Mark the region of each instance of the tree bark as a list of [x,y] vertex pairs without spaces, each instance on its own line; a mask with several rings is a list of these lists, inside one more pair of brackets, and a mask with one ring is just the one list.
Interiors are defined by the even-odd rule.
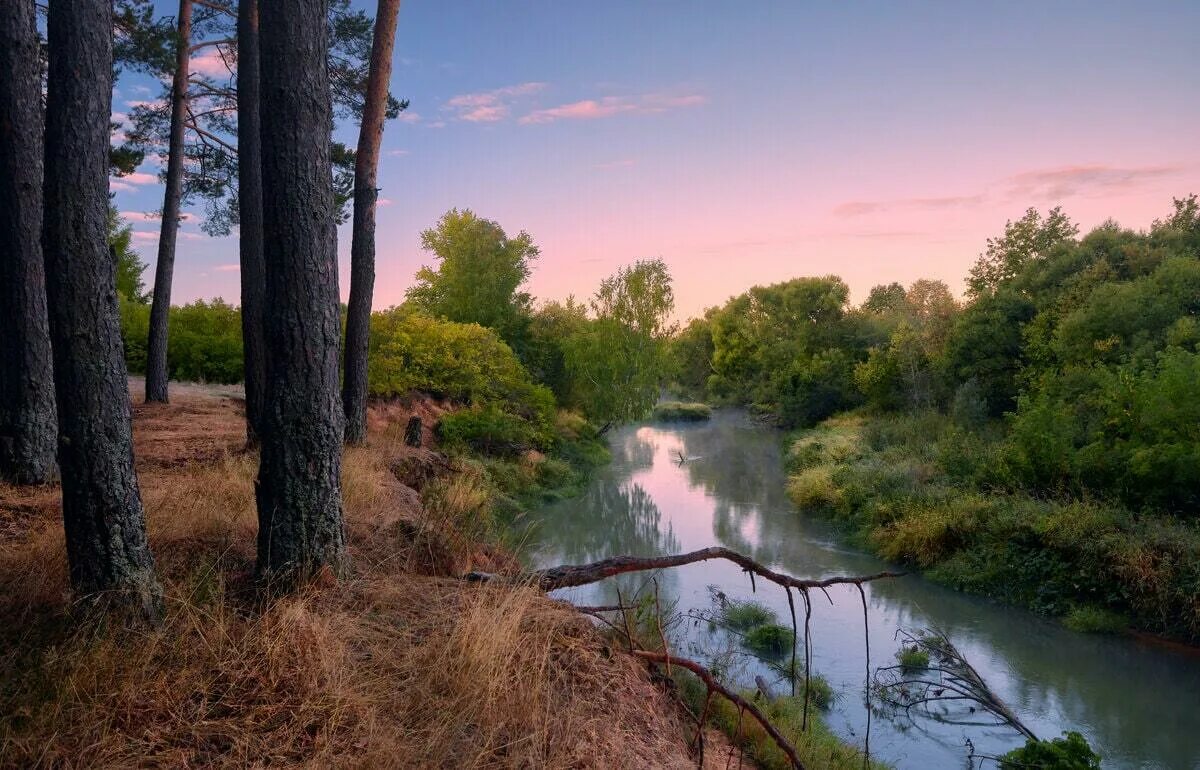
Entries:
[[344,420],[338,397],[339,317],[330,150],[331,106],[328,73],[327,0],[273,0],[260,6],[260,50],[262,166],[263,200],[267,385],[257,495],[259,520],[258,565],[259,575],[286,588],[326,567],[341,573],[347,562],[341,504],[340,473]]
[[0,416],[0,478],[17,483],[44,483],[53,479],[55,472],[56,417],[41,238],[42,214],[42,126],[38,40],[34,0],[7,0],[0,4],[0,330]]
[[364,109],[356,155],[351,256],[351,274],[346,333],[344,382],[342,396],[346,419],[345,441],[350,444],[362,444],[366,437],[366,410],[369,334],[375,272],[375,215],[378,192],[377,173],[383,129],[386,115],[395,33],[400,0],[379,0],[375,24]]
[[49,62],[46,126],[43,242],[59,424],[58,456],[62,479],[63,509],[70,580],[75,591],[100,605],[152,623],[161,616],[161,594],[147,540],[133,456],[127,376],[123,356],[113,262],[106,241],[112,69],[111,0],[74,0],[50,4],[48,24]]
[[257,445],[264,407],[265,369],[265,343],[263,313],[264,278],[259,54],[259,26],[257,0],[240,0],[237,27],[238,45],[238,164],[239,184],[238,197],[240,228],[241,308],[248,445]]
[[189,49],[191,36],[192,0],[180,0],[179,7],[176,67],[173,80],[170,131],[168,149],[167,173],[149,326],[145,386],[145,401],[164,403],[168,402],[168,374],[167,355],[169,315],[174,264],[182,195],[185,118],[189,69]]

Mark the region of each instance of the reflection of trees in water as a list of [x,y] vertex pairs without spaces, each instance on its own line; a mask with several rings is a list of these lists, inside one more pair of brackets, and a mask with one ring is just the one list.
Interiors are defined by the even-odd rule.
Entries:
[[680,546],[672,528],[660,529],[662,514],[653,500],[640,484],[615,484],[593,484],[582,497],[557,506],[543,522],[541,540],[548,552],[557,554],[564,562],[575,563],[589,562],[615,555],[653,555],[676,552]]
[[636,430],[626,429],[614,436],[610,443],[610,449],[614,463],[634,471],[652,467],[657,446],[646,435],[642,435]]

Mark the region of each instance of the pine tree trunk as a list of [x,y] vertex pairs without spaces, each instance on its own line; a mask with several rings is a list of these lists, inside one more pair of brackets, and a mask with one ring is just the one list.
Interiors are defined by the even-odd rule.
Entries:
[[238,116],[239,182],[238,196],[240,225],[241,311],[244,357],[244,374],[248,444],[257,446],[264,406],[265,370],[265,345],[263,321],[263,298],[264,290],[262,188],[258,20],[257,0],[240,0],[238,21]]
[[107,245],[109,118],[111,111],[112,43],[110,0],[76,0],[51,3],[48,22],[49,66],[45,151],[45,205],[43,237],[59,426],[59,461],[62,480],[64,521],[70,578],[76,592],[132,617],[153,622],[161,616],[161,594],[147,540],[133,457],[127,377],[123,356],[114,264]]
[[52,373],[52,357],[46,305],[44,267],[41,244],[42,208],[42,126],[38,43],[34,0],[5,0],[0,3],[0,330],[0,444],[0,478],[19,483],[43,483],[51,480],[56,472],[56,417]]
[[377,198],[377,171],[387,104],[396,25],[400,0],[379,0],[374,32],[365,103],[356,155],[351,256],[351,274],[346,333],[344,382],[342,398],[346,419],[345,441],[350,444],[362,444],[366,437],[366,413],[369,331],[375,273],[375,218]]
[[185,118],[189,69],[189,49],[191,37],[192,0],[180,0],[179,9],[176,67],[173,80],[170,131],[168,149],[167,173],[148,334],[145,401],[164,403],[168,402],[168,373],[167,356],[169,315],[175,255],[182,195]]
[[258,569],[261,577],[287,587],[327,566],[339,574],[346,565],[345,535],[341,509],[340,470],[344,420],[338,397],[339,317],[330,150],[331,103],[327,67],[327,3],[323,0],[273,0],[260,6],[262,185],[271,194],[263,196],[267,384],[257,494],[259,520]]

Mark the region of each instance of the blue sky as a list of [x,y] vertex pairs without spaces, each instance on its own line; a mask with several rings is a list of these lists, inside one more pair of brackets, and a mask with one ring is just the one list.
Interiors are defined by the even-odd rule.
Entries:
[[[529,289],[543,299],[590,295],[601,278],[636,258],[663,257],[675,274],[678,314],[685,318],[754,284],[813,274],[839,273],[859,299],[876,283],[940,277],[956,291],[983,243],[1029,206],[1061,205],[1086,228],[1110,217],[1139,228],[1170,209],[1170,198],[1200,190],[1200,3],[1085,3],[529,2],[409,0],[401,6],[392,89],[413,104],[404,119],[387,125],[381,168],[377,308],[397,303],[423,261],[418,234],[452,206],[471,208],[514,232],[528,230],[543,250]],[[237,240],[202,237],[193,218],[185,225],[176,263],[175,301],[238,295]],[[161,207],[162,187],[141,176],[117,191],[118,207],[134,216]],[[133,220],[142,254],[152,263],[158,222]],[[147,84],[130,77],[119,83],[113,110],[122,112]],[[343,229],[340,246],[345,297],[349,233]],[[345,125],[338,134],[353,144],[357,129]]]

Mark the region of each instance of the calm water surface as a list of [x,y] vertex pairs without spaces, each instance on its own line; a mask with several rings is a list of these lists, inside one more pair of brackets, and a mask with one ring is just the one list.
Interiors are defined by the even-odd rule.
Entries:
[[[797,512],[787,499],[779,432],[755,425],[741,412],[719,411],[709,424],[630,426],[612,434],[613,462],[598,473],[583,497],[548,506],[533,516],[531,559],[537,566],[591,561],[618,554],[653,555],[721,545],[746,553],[762,563],[802,577],[871,573],[886,566],[876,558],[839,544],[827,525]],[[1200,655],[1127,639],[1076,634],[1033,614],[960,594],[911,576],[867,585],[871,664],[894,663],[896,629],[936,627],[946,632],[994,689],[1040,737],[1053,737],[1068,729],[1082,731],[1111,768],[1200,768]],[[847,585],[830,590],[831,603],[814,593],[812,631],[814,669],[840,693],[826,719],[837,732],[861,746],[867,718],[863,689],[866,667],[862,606],[856,588]],[[871,754],[906,770],[966,767],[968,738],[982,754],[999,754],[1022,743],[1012,730],[890,718],[876,712],[871,721]],[[712,609],[709,585],[736,599],[754,598],[787,617],[787,598],[779,587],[759,581],[756,594],[739,568],[726,562],[709,562],[666,571],[657,576],[661,598],[682,613]],[[725,643],[704,624],[681,623],[674,631],[673,649],[701,656]],[[560,592],[564,598],[583,604],[612,603],[617,584],[608,582]],[[622,591],[633,592],[646,576],[620,576]],[[737,669],[747,679],[762,669],[751,661]]]

